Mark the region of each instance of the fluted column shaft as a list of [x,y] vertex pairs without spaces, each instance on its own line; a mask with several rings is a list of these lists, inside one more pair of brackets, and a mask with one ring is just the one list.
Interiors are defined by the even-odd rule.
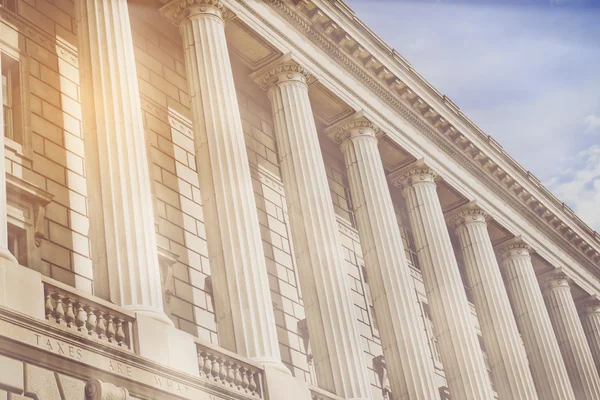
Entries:
[[364,118],[353,117],[327,130],[329,135],[340,145],[344,156],[354,210],[376,318],[380,335],[390,383],[394,399],[433,399],[440,396],[433,380],[433,368],[421,327],[417,300],[391,198],[379,152],[374,128],[370,122]]
[[184,0],[171,2],[161,10],[166,17],[179,24],[183,42],[194,123],[196,158],[207,236],[207,240],[220,341],[222,346],[252,359],[268,363],[280,363],[279,347],[255,200],[239,110],[225,35],[224,8],[220,1],[204,0],[191,1]]
[[[7,214],[6,183],[5,143],[5,138],[3,129],[4,127],[4,113],[0,113],[0,172],[0,262],[4,261],[16,262],[15,258],[8,250]],[[0,91],[0,104],[3,104],[2,94]],[[1,66],[1,59],[0,61],[0,68]]]
[[580,312],[580,316],[582,324],[596,367],[597,371],[600,371],[600,300],[594,296],[594,297],[585,301],[582,305]]
[[492,391],[474,326],[472,320],[466,295],[436,189],[435,173],[424,165],[418,164],[392,175],[391,179],[393,184],[402,188],[413,232],[418,257],[428,298],[435,330],[438,340],[447,381],[452,397],[458,399],[493,399]]
[[498,253],[499,264],[504,276],[505,285],[520,334],[526,351],[537,392],[540,399],[561,400],[571,400],[575,398],[552,326],[532,264],[528,246],[519,240],[515,240],[500,247]]
[[268,92],[273,112],[275,130],[290,222],[293,244],[297,261],[307,320],[319,386],[345,398],[370,398],[370,388],[353,305],[350,297],[338,230],[315,124],[308,94],[307,71],[293,63],[283,63],[259,72],[254,76]]
[[135,64],[130,22],[126,0],[82,0],[76,2],[76,11],[83,111],[83,122],[89,191],[88,196],[93,254],[96,268],[101,264],[107,265],[110,300],[120,305],[170,323],[163,310],[160,276],[154,225],[150,179]]
[[576,307],[571,293],[569,279],[561,270],[550,272],[552,273],[541,278],[542,291],[555,334],[577,399],[600,399],[600,379],[594,363]]
[[453,213],[449,218],[450,226],[454,228],[459,241],[464,260],[467,280],[473,298],[495,385],[496,390],[500,399],[538,399],[537,393],[517,327],[487,228],[486,213],[476,205],[470,204]]

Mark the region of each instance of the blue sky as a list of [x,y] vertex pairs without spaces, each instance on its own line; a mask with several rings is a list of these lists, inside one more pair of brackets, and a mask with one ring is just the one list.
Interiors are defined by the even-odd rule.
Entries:
[[537,176],[549,189],[570,206],[593,228],[600,232],[600,0],[553,0],[459,1],[345,0],[361,19],[390,45],[396,49],[434,86],[449,97],[481,128],[496,139],[518,162]]

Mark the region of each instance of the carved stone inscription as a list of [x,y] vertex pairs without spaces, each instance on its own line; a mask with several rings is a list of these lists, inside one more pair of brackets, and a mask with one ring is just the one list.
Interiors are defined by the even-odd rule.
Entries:
[[[192,400],[222,400],[221,398],[205,392],[196,387],[187,385],[183,382],[161,374],[157,374],[147,369],[143,369],[126,360],[117,360],[98,348],[82,346],[48,335],[30,330],[22,325],[18,325],[4,319],[0,317],[0,336],[57,355],[86,365],[93,368],[102,370],[111,374],[120,376],[180,397]],[[77,368],[77,364],[73,364],[73,369]]]

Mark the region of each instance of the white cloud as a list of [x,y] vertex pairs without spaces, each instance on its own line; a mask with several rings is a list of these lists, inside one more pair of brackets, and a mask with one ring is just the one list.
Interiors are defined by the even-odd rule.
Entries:
[[578,153],[572,161],[574,167],[560,175],[550,180],[547,185],[558,197],[564,201],[588,224],[595,230],[600,232],[600,145],[595,145]]
[[586,124],[585,133],[600,133],[600,116],[591,114],[584,118],[584,123]]

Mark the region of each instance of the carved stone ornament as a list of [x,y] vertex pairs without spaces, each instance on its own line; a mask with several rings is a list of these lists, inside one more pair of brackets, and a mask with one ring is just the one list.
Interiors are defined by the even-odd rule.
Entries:
[[418,161],[406,167],[391,173],[388,178],[391,184],[395,186],[403,189],[411,185],[418,183],[423,183],[427,182],[434,183],[437,176],[436,172],[425,164],[423,160],[418,160]]
[[129,393],[127,389],[120,387],[118,387],[110,383],[103,382],[97,379],[92,379],[87,382],[85,388],[85,392],[86,400],[129,400]]
[[570,289],[571,278],[560,269],[557,269],[543,275],[539,279],[540,285],[543,291],[556,289],[557,288],[563,288]]
[[292,59],[292,55],[288,53],[284,55],[270,64],[250,75],[250,78],[256,82],[261,88],[266,91],[275,84],[287,81],[298,81],[307,84],[310,77],[311,76],[308,70]]
[[496,251],[498,256],[501,261],[511,257],[530,257],[531,247],[527,244],[519,237],[517,237],[499,245]]
[[[173,0],[160,9],[161,14],[176,26],[179,26],[182,21],[192,15],[192,12],[196,13],[211,14],[222,19],[226,19],[227,10],[220,0]],[[193,9],[192,7],[197,7]]]
[[375,138],[378,136],[379,130],[372,122],[367,119],[361,111],[360,111],[326,129],[324,133],[327,136],[337,144],[340,145],[348,139],[354,136],[370,136]]
[[600,313],[600,300],[597,295],[592,295],[578,302],[577,306],[580,313],[585,315],[597,313]]
[[471,202],[465,206],[460,207],[449,215],[447,218],[448,225],[453,229],[455,229],[465,224],[474,223],[485,223],[487,218],[488,218],[488,214],[483,210],[475,203]]

